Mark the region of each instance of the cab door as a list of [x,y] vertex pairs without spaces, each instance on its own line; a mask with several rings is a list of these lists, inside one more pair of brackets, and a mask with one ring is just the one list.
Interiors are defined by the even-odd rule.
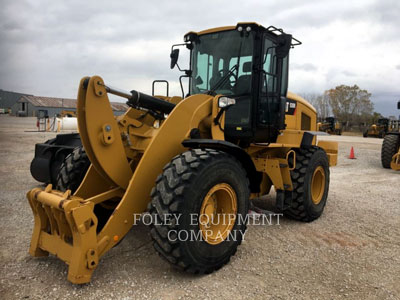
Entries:
[[288,81],[288,54],[282,58],[279,53],[279,46],[269,35],[265,34],[263,42],[263,49],[261,59],[262,69],[260,73],[261,88],[260,88],[256,112],[257,112],[256,121],[257,121],[256,142],[274,142],[276,139],[280,129],[284,129],[285,112]]

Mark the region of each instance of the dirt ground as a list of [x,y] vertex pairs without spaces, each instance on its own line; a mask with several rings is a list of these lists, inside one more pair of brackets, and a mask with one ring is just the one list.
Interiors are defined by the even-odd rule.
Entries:
[[[176,270],[158,256],[151,243],[148,227],[141,225],[133,228],[122,242],[103,257],[89,284],[78,286],[67,282],[67,266],[55,257],[35,258],[29,256],[28,251],[33,223],[32,213],[25,195],[27,191],[41,185],[30,176],[29,166],[34,154],[34,144],[53,137],[53,133],[26,132],[26,130],[35,130],[35,119],[0,116],[0,299],[42,298],[67,299],[72,297],[96,299],[234,299],[400,299],[400,173],[382,168],[380,162],[381,139],[352,136],[331,136],[324,139],[339,141],[339,165],[331,169],[330,191],[327,205],[321,218],[311,223],[301,223],[284,218],[280,218],[280,225],[264,226],[249,226],[243,243],[228,265],[213,274],[202,276],[190,275]],[[357,159],[353,160],[347,159],[352,145]],[[267,207],[272,197],[258,203]]]

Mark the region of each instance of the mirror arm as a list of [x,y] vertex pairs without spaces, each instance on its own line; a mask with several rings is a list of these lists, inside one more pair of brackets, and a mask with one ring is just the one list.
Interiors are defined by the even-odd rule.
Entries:
[[179,81],[182,93],[182,99],[186,98],[185,97],[184,94],[184,90],[182,80],[182,78],[187,77],[191,77],[186,74],[185,75],[182,75],[179,77]]
[[176,65],[179,71],[181,72],[185,71],[181,69],[178,63],[176,63]]

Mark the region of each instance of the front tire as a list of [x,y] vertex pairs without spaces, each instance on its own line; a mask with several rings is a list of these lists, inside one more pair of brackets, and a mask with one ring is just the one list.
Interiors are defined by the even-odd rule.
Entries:
[[[152,199],[149,205],[149,212],[154,223],[150,225],[154,248],[159,254],[173,265],[186,271],[197,274],[210,273],[224,266],[236,252],[237,248],[241,243],[246,227],[245,218],[248,212],[249,182],[246,173],[240,163],[232,156],[224,152],[208,149],[204,150],[194,149],[183,153],[175,157],[164,168],[163,172],[157,179],[151,194]],[[215,220],[217,225],[209,224],[202,219],[205,215]],[[180,218],[171,224],[165,219],[169,215]],[[210,234],[206,233],[206,226],[209,225]],[[214,234],[221,231],[220,237]],[[232,213],[234,218],[230,219]]]
[[383,168],[390,168],[391,161],[393,156],[397,153],[400,145],[400,136],[392,134],[390,134],[385,136],[382,144],[381,153],[381,161]]
[[308,149],[300,149],[296,150],[296,165],[295,169],[291,171],[291,176],[293,185],[292,202],[291,207],[283,213],[288,216],[299,221],[310,222],[320,217],[326,204],[329,188],[329,178],[330,174],[329,167],[329,162],[326,154],[323,149],[316,147],[312,147]]

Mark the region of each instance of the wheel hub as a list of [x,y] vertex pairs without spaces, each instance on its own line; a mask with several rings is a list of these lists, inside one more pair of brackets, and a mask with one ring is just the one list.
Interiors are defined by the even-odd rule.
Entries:
[[322,166],[318,166],[314,171],[311,183],[311,194],[312,202],[316,205],[318,205],[321,201],[323,197],[325,188],[325,174],[324,170]]
[[214,245],[221,243],[226,239],[233,228],[236,220],[237,208],[237,197],[233,188],[228,184],[224,183],[220,183],[211,188],[205,197],[204,197],[200,211],[199,220],[199,226],[204,240],[208,243]]

